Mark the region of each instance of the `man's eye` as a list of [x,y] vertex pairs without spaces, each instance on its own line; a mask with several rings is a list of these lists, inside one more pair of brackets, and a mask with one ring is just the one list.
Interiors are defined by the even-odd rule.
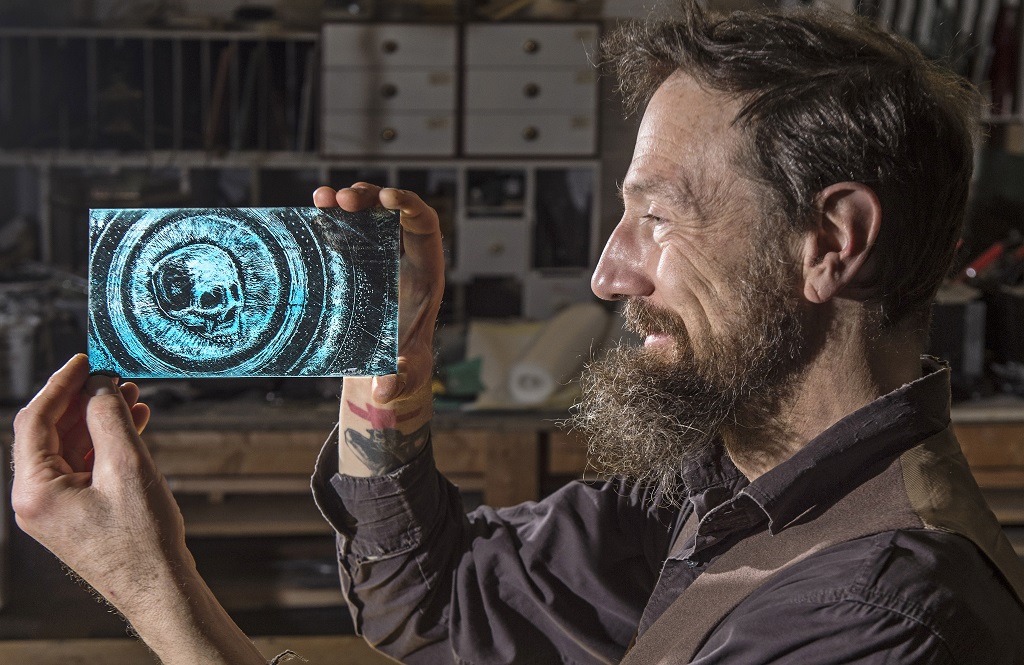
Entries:
[[658,216],[650,214],[646,214],[641,217],[641,222],[647,224],[659,224],[665,220]]

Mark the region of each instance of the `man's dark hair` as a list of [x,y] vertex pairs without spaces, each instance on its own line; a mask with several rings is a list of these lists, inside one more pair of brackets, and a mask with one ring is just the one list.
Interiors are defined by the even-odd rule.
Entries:
[[604,53],[631,112],[645,105],[658,87],[670,74],[681,70],[707,88],[736,96],[742,106],[735,123],[746,138],[737,165],[764,188],[772,206],[799,230],[811,219],[818,193],[831,184],[853,180],[871,187],[881,201],[883,225],[873,250],[876,267],[869,285],[869,301],[878,306],[878,322],[886,327],[910,319],[918,326],[926,320],[929,304],[950,265],[962,225],[972,171],[980,101],[975,88],[940,64],[927,60],[914,45],[855,16],[833,12],[756,10],[717,16],[706,12],[693,0],[683,0],[679,18],[627,24],[604,39]]

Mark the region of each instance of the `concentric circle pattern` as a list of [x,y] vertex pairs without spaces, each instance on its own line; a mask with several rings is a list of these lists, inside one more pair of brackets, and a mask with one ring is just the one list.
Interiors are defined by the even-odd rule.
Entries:
[[[390,254],[397,268],[397,223],[393,233],[382,228],[381,219],[339,219],[346,214],[299,208],[247,209],[95,210],[91,215],[92,247],[90,270],[90,355],[94,365],[127,376],[270,376],[375,373],[382,353],[393,347],[397,300],[392,276],[375,274],[381,258],[386,265]],[[367,354],[368,368],[352,362]],[[376,331],[364,324],[378,322]]]

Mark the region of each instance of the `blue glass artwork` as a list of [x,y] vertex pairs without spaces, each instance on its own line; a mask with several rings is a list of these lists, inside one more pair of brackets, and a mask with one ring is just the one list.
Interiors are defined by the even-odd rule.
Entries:
[[90,211],[90,243],[88,351],[91,367],[129,378],[381,375],[397,371],[398,270],[400,249],[398,212],[378,208],[358,213],[316,208],[217,208],[213,209],[99,209]]

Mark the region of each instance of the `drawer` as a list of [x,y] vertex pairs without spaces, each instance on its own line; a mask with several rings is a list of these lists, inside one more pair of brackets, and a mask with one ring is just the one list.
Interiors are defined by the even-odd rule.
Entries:
[[329,68],[325,70],[323,76],[323,103],[325,111],[385,110],[404,111],[437,110],[454,110],[456,100],[454,71],[447,69],[417,70],[390,69],[377,73],[372,73],[365,70]]
[[322,62],[325,67],[382,68],[393,67],[420,67],[455,66],[457,33],[454,25],[418,25],[372,24],[368,25],[340,24],[328,24],[323,27],[322,40]]
[[397,113],[385,112],[374,114],[346,112],[329,112],[324,114],[322,133],[322,152],[328,155],[374,156],[379,155],[426,156],[452,156],[454,152],[454,116],[450,113]]
[[470,219],[463,222],[457,230],[455,271],[462,275],[519,275],[526,273],[528,262],[529,225],[524,221]]
[[467,110],[559,110],[592,113],[596,107],[596,71],[591,68],[577,69],[539,70],[533,69],[501,70],[476,69],[467,71],[465,83],[465,105]]
[[594,114],[490,114],[478,112],[466,114],[464,121],[464,151],[466,155],[592,155],[596,149],[596,123]]
[[588,68],[597,52],[598,28],[595,24],[531,24],[471,24],[466,29],[466,48],[465,61],[468,68],[477,66],[520,68],[524,67],[545,66]]

